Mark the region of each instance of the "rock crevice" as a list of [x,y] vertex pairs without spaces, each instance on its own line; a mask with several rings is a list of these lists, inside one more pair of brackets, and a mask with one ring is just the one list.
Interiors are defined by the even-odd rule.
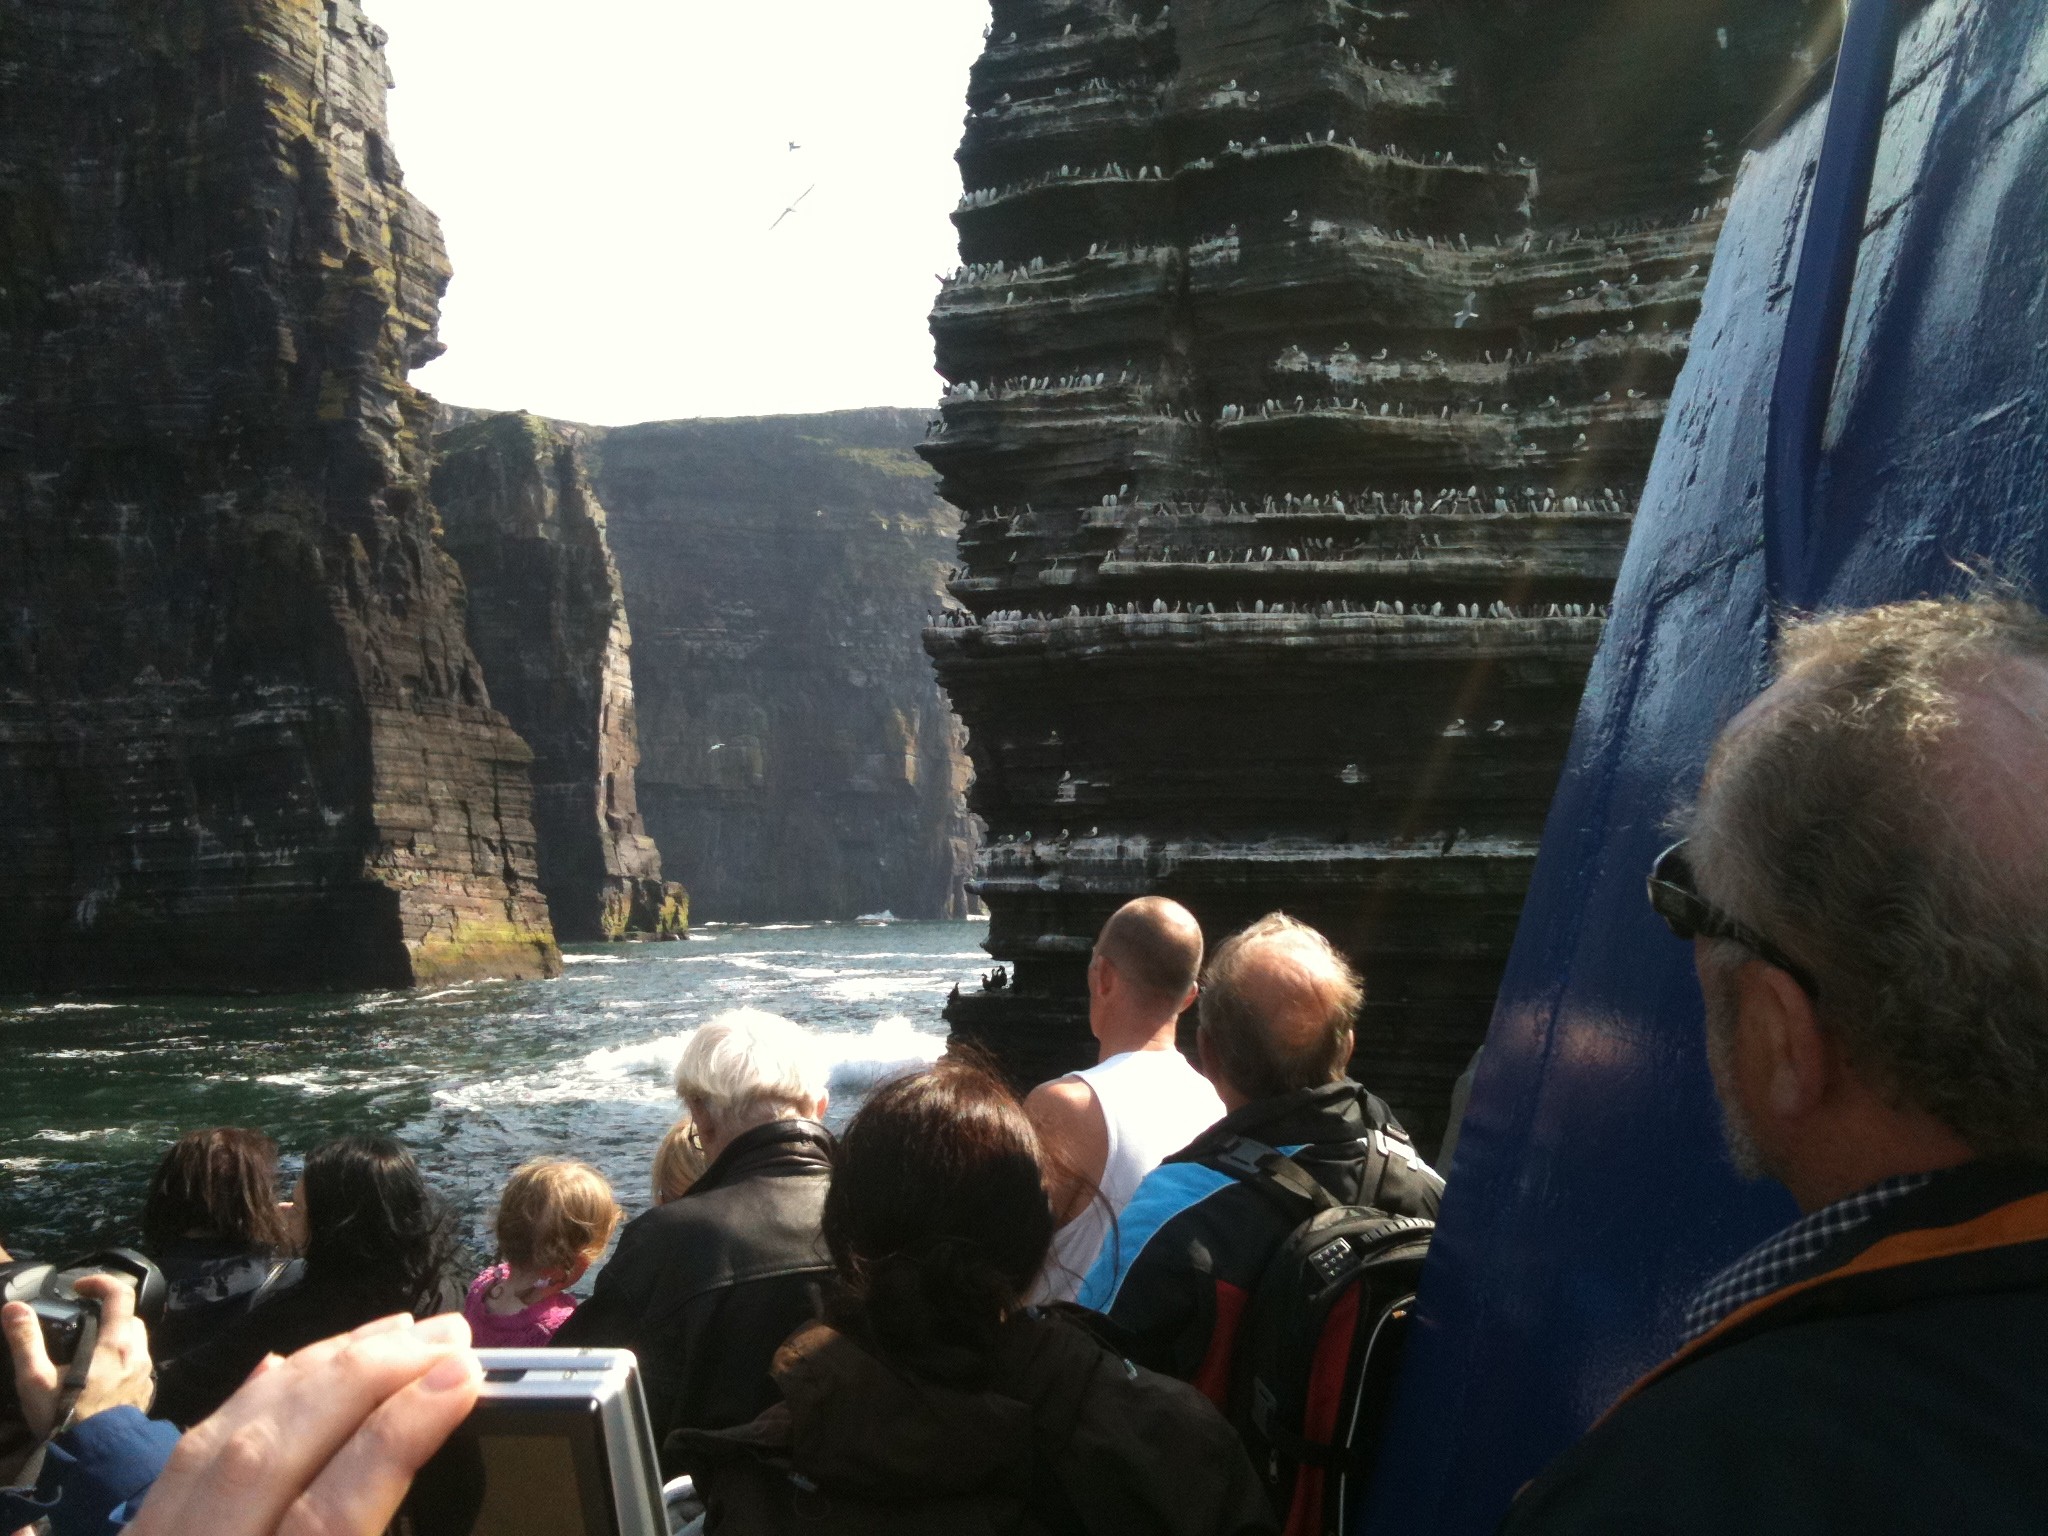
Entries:
[[532,769],[538,876],[558,939],[584,941],[681,933],[688,917],[682,886],[663,881],[660,856],[639,812],[635,776],[640,757],[630,665],[631,635],[617,568],[607,539],[605,511],[592,490],[576,444],[539,417],[507,412],[459,426],[437,437],[432,489],[447,544],[464,574],[468,634],[498,707],[535,753]]

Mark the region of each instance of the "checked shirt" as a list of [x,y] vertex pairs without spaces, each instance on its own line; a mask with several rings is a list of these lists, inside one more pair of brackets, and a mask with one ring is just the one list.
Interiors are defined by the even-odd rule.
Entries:
[[1706,1283],[1687,1311],[1685,1340],[1687,1344],[1709,1331],[1735,1311],[1793,1281],[1841,1235],[1862,1225],[1894,1201],[1927,1185],[1934,1175],[1918,1173],[1895,1176],[1807,1215],[1757,1246]]

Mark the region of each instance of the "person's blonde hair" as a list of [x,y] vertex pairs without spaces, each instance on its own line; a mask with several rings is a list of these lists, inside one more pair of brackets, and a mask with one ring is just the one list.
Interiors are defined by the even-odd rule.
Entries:
[[528,1270],[567,1268],[580,1261],[594,1262],[602,1253],[623,1216],[607,1179],[589,1164],[563,1159],[539,1158],[521,1165],[513,1172],[501,1194],[493,1225],[498,1249],[506,1262]]
[[686,1115],[669,1128],[655,1154],[652,1170],[652,1194],[655,1205],[665,1204],[682,1196],[701,1178],[710,1164],[694,1121]]

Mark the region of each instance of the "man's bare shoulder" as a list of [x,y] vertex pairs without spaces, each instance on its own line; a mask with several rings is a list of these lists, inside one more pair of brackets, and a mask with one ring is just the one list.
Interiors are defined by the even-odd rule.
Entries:
[[1024,1107],[1028,1116],[1043,1130],[1077,1129],[1093,1122],[1101,1115],[1095,1094],[1086,1082],[1074,1077],[1063,1077],[1037,1085],[1025,1098]]

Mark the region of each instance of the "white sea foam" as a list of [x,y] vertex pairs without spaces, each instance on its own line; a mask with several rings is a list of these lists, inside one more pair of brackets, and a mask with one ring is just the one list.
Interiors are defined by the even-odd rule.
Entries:
[[107,1140],[121,1133],[121,1127],[105,1127],[91,1130],[72,1132],[46,1128],[36,1131],[30,1139],[68,1144]]
[[121,1050],[96,1048],[68,1048],[37,1053],[39,1059],[48,1061],[67,1060],[120,1059],[129,1054]]
[[820,989],[824,996],[852,1002],[873,1001],[905,995],[942,991],[951,985],[951,978],[936,973],[914,974],[897,973],[890,975],[848,977],[830,982]]
[[0,1158],[0,1169],[10,1173],[27,1173],[51,1165],[54,1160],[49,1158],[32,1156]]
[[48,1004],[27,1006],[14,1011],[26,1015],[39,1015],[57,1013],[112,1010],[122,1005],[114,1003],[94,1002],[60,1002]]
[[572,954],[563,956],[563,964],[568,965],[590,965],[594,964],[615,965],[628,963],[631,957],[605,954],[599,955],[584,955]]
[[[671,1101],[674,1068],[694,1029],[598,1050],[552,1068],[436,1090],[435,1103],[450,1108],[474,1111],[514,1106],[587,1102],[656,1103]],[[861,1094],[895,1074],[930,1064],[944,1051],[945,1035],[921,1029],[901,1015],[884,1019],[864,1033],[817,1032],[814,1037],[827,1057],[829,1090],[836,1095]]]
[[[323,1097],[341,1091],[375,1092],[407,1086],[417,1080],[413,1076],[336,1068],[313,1068],[300,1071],[262,1075],[254,1080],[267,1086],[291,1088],[313,1097]],[[236,1081],[231,1074],[218,1080]]]

